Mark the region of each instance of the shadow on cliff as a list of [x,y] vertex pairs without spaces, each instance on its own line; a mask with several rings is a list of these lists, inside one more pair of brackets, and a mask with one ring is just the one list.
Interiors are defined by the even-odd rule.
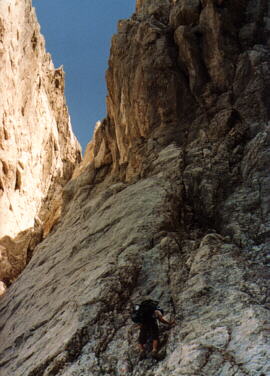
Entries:
[[43,232],[42,228],[30,228],[19,233],[16,237],[12,238],[8,236],[4,236],[4,237],[0,239],[0,250],[1,254],[0,269],[0,280],[8,287],[13,283],[23,270],[29,262],[32,257],[35,248],[43,239]]

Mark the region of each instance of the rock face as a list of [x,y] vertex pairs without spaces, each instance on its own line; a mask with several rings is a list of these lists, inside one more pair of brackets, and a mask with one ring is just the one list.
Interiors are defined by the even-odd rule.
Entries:
[[64,74],[62,68],[55,70],[50,55],[46,53],[44,46],[44,39],[40,34],[39,25],[30,1],[24,1],[3,0],[0,5],[0,60],[1,64],[0,75],[1,84],[0,89],[0,279],[8,284],[18,275],[28,261],[35,245],[43,236],[47,234],[60,213],[62,187],[71,176],[74,168],[80,157],[80,147],[72,132],[64,96]]
[[[39,246],[27,267],[0,301],[1,352],[1,370],[8,376],[98,376],[102,375],[161,376],[261,376],[270,374],[269,317],[270,182],[269,175],[270,147],[269,90],[270,86],[269,1],[175,0],[137,1],[136,13],[130,19],[120,22],[118,33],[113,38],[107,78],[108,86],[108,117],[97,126],[85,160],[64,190],[64,212],[60,222]],[[159,363],[149,357],[139,363],[136,346],[138,330],[130,320],[130,306],[146,295],[158,300],[168,315],[176,319],[176,325],[171,330],[161,329],[161,345],[168,355]]]

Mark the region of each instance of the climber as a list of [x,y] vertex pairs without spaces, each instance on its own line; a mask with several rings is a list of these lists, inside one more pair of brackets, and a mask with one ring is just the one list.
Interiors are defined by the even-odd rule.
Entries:
[[147,299],[140,304],[135,306],[132,315],[132,320],[140,326],[140,332],[138,340],[139,344],[140,352],[140,361],[146,357],[146,344],[149,339],[153,340],[152,341],[152,350],[151,354],[154,359],[159,359],[158,349],[159,343],[159,329],[157,321],[168,325],[172,327],[175,323],[175,321],[167,321],[163,316],[163,310],[158,306],[158,302],[154,301],[150,299]]

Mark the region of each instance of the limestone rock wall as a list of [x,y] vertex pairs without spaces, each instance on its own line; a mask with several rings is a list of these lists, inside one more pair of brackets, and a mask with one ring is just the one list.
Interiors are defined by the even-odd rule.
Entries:
[[[108,117],[97,126],[84,161],[64,189],[64,214],[54,230],[39,246],[27,267],[0,302],[1,360],[0,365],[7,376],[101,376],[191,376],[265,376],[270,374],[269,333],[269,248],[269,190],[269,98],[266,94],[270,89],[269,1],[175,0],[137,1],[136,13],[129,19],[120,21],[117,35],[113,39],[107,75],[108,89]],[[161,328],[161,350],[167,353],[160,363],[148,356],[144,361],[138,362],[137,342],[138,330],[130,321],[130,307],[146,295],[158,300],[168,316],[177,320],[174,329]]]
[[34,246],[49,231],[60,212],[62,186],[71,177],[73,169],[80,159],[80,147],[72,132],[64,95],[64,73],[62,68],[55,69],[50,56],[46,51],[44,46],[45,42],[40,33],[40,28],[30,1],[2,0],[0,6],[0,151],[0,279],[8,284],[17,276],[31,256]]

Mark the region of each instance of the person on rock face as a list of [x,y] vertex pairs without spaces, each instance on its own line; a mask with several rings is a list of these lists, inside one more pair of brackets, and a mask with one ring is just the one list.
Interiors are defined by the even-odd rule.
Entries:
[[175,324],[175,321],[167,321],[163,316],[163,310],[158,306],[158,302],[149,299],[142,302],[139,306],[135,306],[135,315],[137,315],[137,320],[132,320],[140,325],[140,331],[138,341],[139,342],[140,356],[139,355],[140,360],[144,359],[146,355],[146,344],[149,339],[153,340],[152,341],[152,351],[151,353],[152,357],[158,359],[159,357],[158,351],[159,343],[159,332],[158,321],[167,325],[172,326]]

